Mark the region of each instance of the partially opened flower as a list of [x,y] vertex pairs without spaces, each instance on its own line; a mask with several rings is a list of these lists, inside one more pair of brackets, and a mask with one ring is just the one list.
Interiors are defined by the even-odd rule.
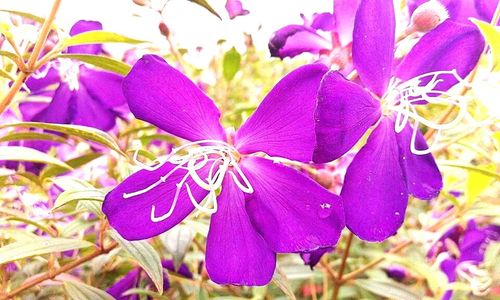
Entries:
[[243,16],[249,14],[249,11],[243,8],[241,1],[237,0],[227,0],[225,6],[226,9],[229,15],[230,19],[233,19],[239,16]]
[[[121,88],[123,77],[114,73],[93,69],[80,62],[66,58],[61,58],[48,63],[30,77],[26,83],[32,94],[37,95],[47,95],[52,98],[50,103],[28,101],[20,103],[20,108],[23,114],[24,120],[40,122],[83,125],[97,128],[103,130],[109,130],[115,125],[116,117],[121,115],[125,101]],[[71,29],[70,35],[75,35],[87,31],[103,29],[99,22],[82,20],[77,22]],[[67,49],[67,53],[74,54],[91,54],[96,55],[102,53],[102,46],[98,44],[72,46]],[[58,84],[53,92],[49,87]]]
[[341,200],[305,175],[277,161],[309,162],[312,158],[315,142],[313,114],[320,80],[327,71],[326,66],[319,64],[306,65],[290,73],[272,89],[255,112],[234,135],[227,136],[219,121],[220,113],[212,101],[189,79],[158,56],[146,55],[138,61],[124,81],[124,92],[131,110],[136,117],[153,124],[167,132],[191,142],[173,151],[163,163],[137,172],[129,177],[107,195],[103,205],[103,210],[112,226],[126,239],[133,240],[150,238],[168,230],[186,218],[195,208],[202,212],[212,213],[206,248],[206,268],[213,281],[224,284],[257,285],[267,284],[274,274],[276,253],[301,252],[335,245],[344,226],[344,220]]
[[[439,239],[436,244],[432,247],[430,252],[437,256],[437,262],[442,270],[446,275],[449,282],[464,281],[470,285],[473,294],[477,296],[483,296],[487,294],[493,282],[491,276],[488,271],[481,267],[487,246],[491,243],[500,242],[500,226],[496,225],[490,225],[483,227],[478,227],[475,220],[469,221],[465,230],[459,225],[455,226]],[[442,299],[446,300],[451,299],[453,293],[450,289],[444,295]]]
[[[140,267],[136,267],[131,270],[122,278],[116,282],[110,287],[105,291],[109,294],[118,300],[137,300],[141,299],[139,294],[126,294],[130,289],[139,288],[141,285],[141,281],[146,281],[146,286],[153,286],[153,282],[145,272]],[[171,272],[174,272],[186,278],[192,279],[193,275],[189,269],[186,264],[182,264],[178,270],[174,269],[174,265],[172,260],[164,260],[161,262],[163,268]],[[163,290],[168,290],[170,287],[170,282],[167,274],[164,270]]]
[[360,0],[337,0],[333,2],[333,14],[328,12],[314,14],[310,20],[302,16],[304,20],[304,25],[288,25],[276,31],[273,35],[269,42],[269,48],[271,56],[281,58],[290,57],[292,58],[303,53],[310,53],[318,55],[322,61],[330,65],[334,65],[340,69],[347,69],[347,73],[351,71],[350,45],[352,41],[352,34],[355,12]]
[[[338,158],[351,149],[370,128],[374,127],[366,143],[356,155],[347,170],[341,195],[346,215],[346,225],[355,234],[366,241],[381,241],[394,234],[403,223],[409,195],[422,199],[431,199],[438,195],[442,187],[442,178],[425,140],[418,128],[419,123],[440,130],[454,126],[459,119],[445,124],[437,124],[419,115],[415,105],[429,103],[460,106],[459,118],[466,112],[464,99],[446,91],[458,82],[463,83],[463,78],[475,67],[483,48],[484,42],[479,32],[473,27],[460,24],[447,20],[421,38],[393,72],[395,36],[395,20],[392,0],[362,0],[358,9],[355,22],[353,41],[353,61],[364,87],[356,83],[348,81],[339,72],[329,72],[323,80],[318,95],[318,105],[316,113],[317,146],[314,156],[314,162],[327,162]],[[412,127],[410,119],[415,121]]]

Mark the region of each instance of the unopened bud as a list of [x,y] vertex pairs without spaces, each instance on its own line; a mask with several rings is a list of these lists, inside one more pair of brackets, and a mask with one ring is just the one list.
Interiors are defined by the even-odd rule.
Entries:
[[169,37],[170,33],[168,26],[163,22],[162,21],[159,25],[159,29],[162,35],[166,37]]
[[415,9],[411,17],[411,25],[416,31],[425,32],[432,30],[449,17],[447,10],[443,4],[436,0],[431,0],[424,3]]
[[143,6],[149,5],[149,0],[133,0],[133,1],[136,5]]

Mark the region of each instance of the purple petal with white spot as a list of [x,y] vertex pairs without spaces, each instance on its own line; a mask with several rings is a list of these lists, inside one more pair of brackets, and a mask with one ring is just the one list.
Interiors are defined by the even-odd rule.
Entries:
[[211,280],[219,284],[252,285],[265,285],[270,281],[274,273],[276,261],[276,256],[266,243],[262,236],[258,234],[252,225],[245,209],[245,199],[243,193],[236,185],[231,177],[226,176],[224,180],[221,193],[218,198],[218,211],[211,216],[211,222],[207,240],[206,253],[206,267]]
[[193,141],[209,139],[214,140],[225,140],[225,132],[219,122],[220,113],[212,100],[208,97],[187,77],[164,61],[161,57],[153,55],[145,55],[136,63],[130,72],[125,78],[123,84],[123,90],[130,109],[137,118],[148,122],[168,132],[181,138]]
[[315,143],[314,120],[314,112],[316,105],[317,92],[322,77],[328,70],[324,64],[312,64],[298,68],[287,75],[279,82],[275,86],[264,99],[252,116],[240,127],[235,136],[235,146],[241,153],[246,154],[262,151],[271,156],[277,156],[299,161],[309,162],[312,158]]
[[380,118],[381,110],[379,101],[374,99],[368,92],[358,85],[347,80],[338,71],[330,71],[323,79],[318,94],[318,103],[315,114],[316,128],[316,146],[313,161],[319,163],[323,163],[335,160],[351,149],[369,128]]
[[379,125],[371,134],[367,142],[354,158],[347,170],[341,194],[344,206],[347,227],[360,238],[367,241],[382,241],[395,234],[403,222],[408,200],[408,195],[406,181],[400,162],[400,156],[393,122],[387,118],[382,118]]
[[357,11],[354,25],[352,51],[353,62],[364,85],[380,97],[384,94],[389,83],[394,55],[395,33],[395,17],[393,4],[393,0],[362,0]]
[[339,197],[329,192],[307,176],[291,168],[260,157],[249,157],[243,159],[240,164],[255,192],[246,195],[246,207],[253,224],[275,252],[284,253],[309,251],[324,247],[336,245],[344,225],[344,216],[341,201]]

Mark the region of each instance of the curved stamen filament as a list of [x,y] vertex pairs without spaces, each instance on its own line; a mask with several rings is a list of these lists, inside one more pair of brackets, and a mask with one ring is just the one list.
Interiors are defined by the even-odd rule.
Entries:
[[[238,160],[234,154],[237,153],[236,149],[230,145],[222,141],[212,140],[204,140],[186,144],[173,150],[167,157],[164,163],[160,163],[153,166],[146,166],[137,160],[138,149],[136,149],[133,158],[135,162],[146,170],[151,172],[159,170],[166,162],[175,165],[167,174],[161,176],[158,181],[140,190],[131,192],[123,193],[123,198],[128,199],[148,192],[165,182],[178,170],[188,171],[176,185],[176,190],[172,204],[167,213],[160,216],[156,216],[156,208],[153,204],[151,211],[151,220],[154,222],[160,222],[170,217],[174,210],[183,187],[193,206],[197,209],[197,213],[202,212],[211,214],[217,212],[217,192],[221,187],[226,174],[228,171],[234,182],[239,189],[245,193],[253,193],[253,189],[250,183],[238,165]],[[198,187],[208,192],[203,205],[194,196],[190,184],[186,181],[190,178]],[[202,178],[199,173],[201,170],[208,170],[207,178]],[[180,154],[182,150],[186,150],[187,154]]]
[[[400,133],[412,118],[414,122],[410,146],[411,153],[418,155],[424,155],[430,153],[434,147],[438,143],[441,131],[450,129],[456,127],[468,114],[467,109],[469,98],[446,91],[436,89],[437,85],[444,81],[441,77],[448,75],[457,80],[461,86],[468,87],[469,83],[459,76],[455,69],[450,71],[439,71],[422,74],[401,84],[396,78],[391,83],[391,89],[385,96],[389,110],[396,113],[395,126],[396,133]],[[445,105],[453,105],[459,108],[457,115],[450,121],[446,123],[435,122],[427,119],[419,114],[415,106],[417,104],[425,102],[430,104]],[[426,149],[416,149],[416,139],[420,124],[433,129],[437,132],[434,138],[434,142]]]

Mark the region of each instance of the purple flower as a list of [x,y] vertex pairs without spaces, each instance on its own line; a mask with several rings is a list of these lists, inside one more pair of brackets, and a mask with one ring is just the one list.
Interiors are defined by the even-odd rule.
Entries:
[[310,266],[312,270],[318,263],[323,255],[328,253],[330,252],[335,248],[331,247],[323,247],[325,248],[320,248],[316,250],[301,253],[300,255],[305,264]]
[[[431,0],[433,1],[437,1],[445,6],[451,19],[458,22],[467,23],[471,24],[468,19],[471,17],[485,21],[490,22],[493,16],[498,1],[494,0]],[[408,8],[411,15],[420,5],[430,1],[426,0],[409,0],[408,3]]]
[[[271,56],[280,58],[293,57],[306,52],[322,56],[322,60],[330,65],[335,65],[340,69],[349,69],[347,72],[350,72],[350,45],[352,40],[352,35],[355,13],[360,0],[338,0],[334,2],[334,14],[326,12],[313,15],[312,20],[304,18],[304,25],[288,25],[276,31],[270,40],[269,45]],[[325,37],[323,33],[327,33],[329,37]]]
[[[140,298],[138,294],[134,294],[127,296],[122,295],[129,290],[135,288],[139,288],[140,286],[141,279],[145,279],[147,281],[148,285],[152,285],[152,281],[145,273],[141,268],[137,267],[130,271],[121,279],[108,288],[106,292],[118,300],[139,300]],[[182,264],[179,269],[180,270],[175,270],[174,265],[172,260],[163,260],[162,263],[163,268],[169,271],[174,272],[186,278],[192,279],[193,275],[189,269],[186,264]],[[164,271],[164,279],[163,286],[164,290],[170,289],[170,283],[167,275]]]
[[[29,78],[26,83],[32,94],[52,97],[51,103],[31,102],[22,102],[20,106],[24,119],[30,121],[66,124],[73,124],[89,126],[104,130],[109,130],[114,126],[116,117],[120,115],[120,109],[126,103],[121,88],[122,76],[110,72],[91,69],[82,63],[69,59],[58,59],[47,64]],[[102,46],[98,44],[69,46],[66,53],[75,54],[98,54],[102,52]],[[77,22],[71,29],[70,36],[87,31],[103,29],[99,22],[82,20]],[[59,84],[54,92],[48,88],[53,84]]]
[[[366,143],[356,155],[347,170],[341,196],[344,203],[347,227],[361,239],[369,241],[381,241],[396,233],[403,222],[409,195],[422,199],[431,199],[438,195],[442,187],[442,178],[425,140],[418,128],[419,122],[430,127],[442,128],[418,115],[413,105],[428,103],[446,103],[450,99],[454,100],[458,96],[446,93],[447,89],[459,82],[473,69],[481,54],[484,42],[480,34],[474,27],[447,21],[423,36],[393,72],[395,37],[395,20],[392,0],[365,0],[360,3],[356,16],[353,39],[353,60],[364,88],[358,84],[347,80],[338,72],[329,72],[323,80],[318,95],[316,118],[317,146],[314,155],[314,161],[320,163],[331,161],[341,156],[354,146],[370,127],[375,126]],[[412,128],[408,118],[416,120]],[[452,97],[435,97],[444,94]]]
[[[149,238],[165,232],[183,220],[196,208],[201,212],[212,213],[206,248],[206,268],[212,280],[220,284],[261,285],[267,284],[273,276],[277,253],[302,252],[335,245],[344,226],[342,206],[338,196],[330,193],[305,175],[279,162],[288,160],[311,162],[315,143],[313,114],[320,80],[327,71],[326,66],[319,64],[306,65],[290,73],[273,88],[254,113],[233,136],[226,138],[226,134],[219,122],[220,113],[212,101],[189,79],[158,56],[146,55],[138,61],[124,81],[124,92],[131,110],[136,117],[146,121],[173,135],[191,142],[174,150],[164,163],[140,171],[130,176],[107,195],[103,205],[103,210],[112,226],[126,239],[133,240]],[[205,197],[205,204],[200,204]]]
[[[500,242],[500,226],[494,225],[489,225],[482,228],[478,227],[475,220],[469,221],[465,230],[461,226],[457,226],[451,229],[436,242],[429,252],[434,253],[438,252],[437,260],[441,269],[446,275],[450,283],[461,279],[467,281],[471,286],[473,294],[480,296],[487,294],[492,282],[488,272],[478,267],[483,261],[486,248],[490,242]],[[452,296],[452,290],[446,292],[442,299],[449,300]]]
[[227,0],[225,6],[226,9],[229,15],[230,19],[233,19],[239,16],[243,16],[249,14],[249,11],[243,8],[241,1],[237,0]]

